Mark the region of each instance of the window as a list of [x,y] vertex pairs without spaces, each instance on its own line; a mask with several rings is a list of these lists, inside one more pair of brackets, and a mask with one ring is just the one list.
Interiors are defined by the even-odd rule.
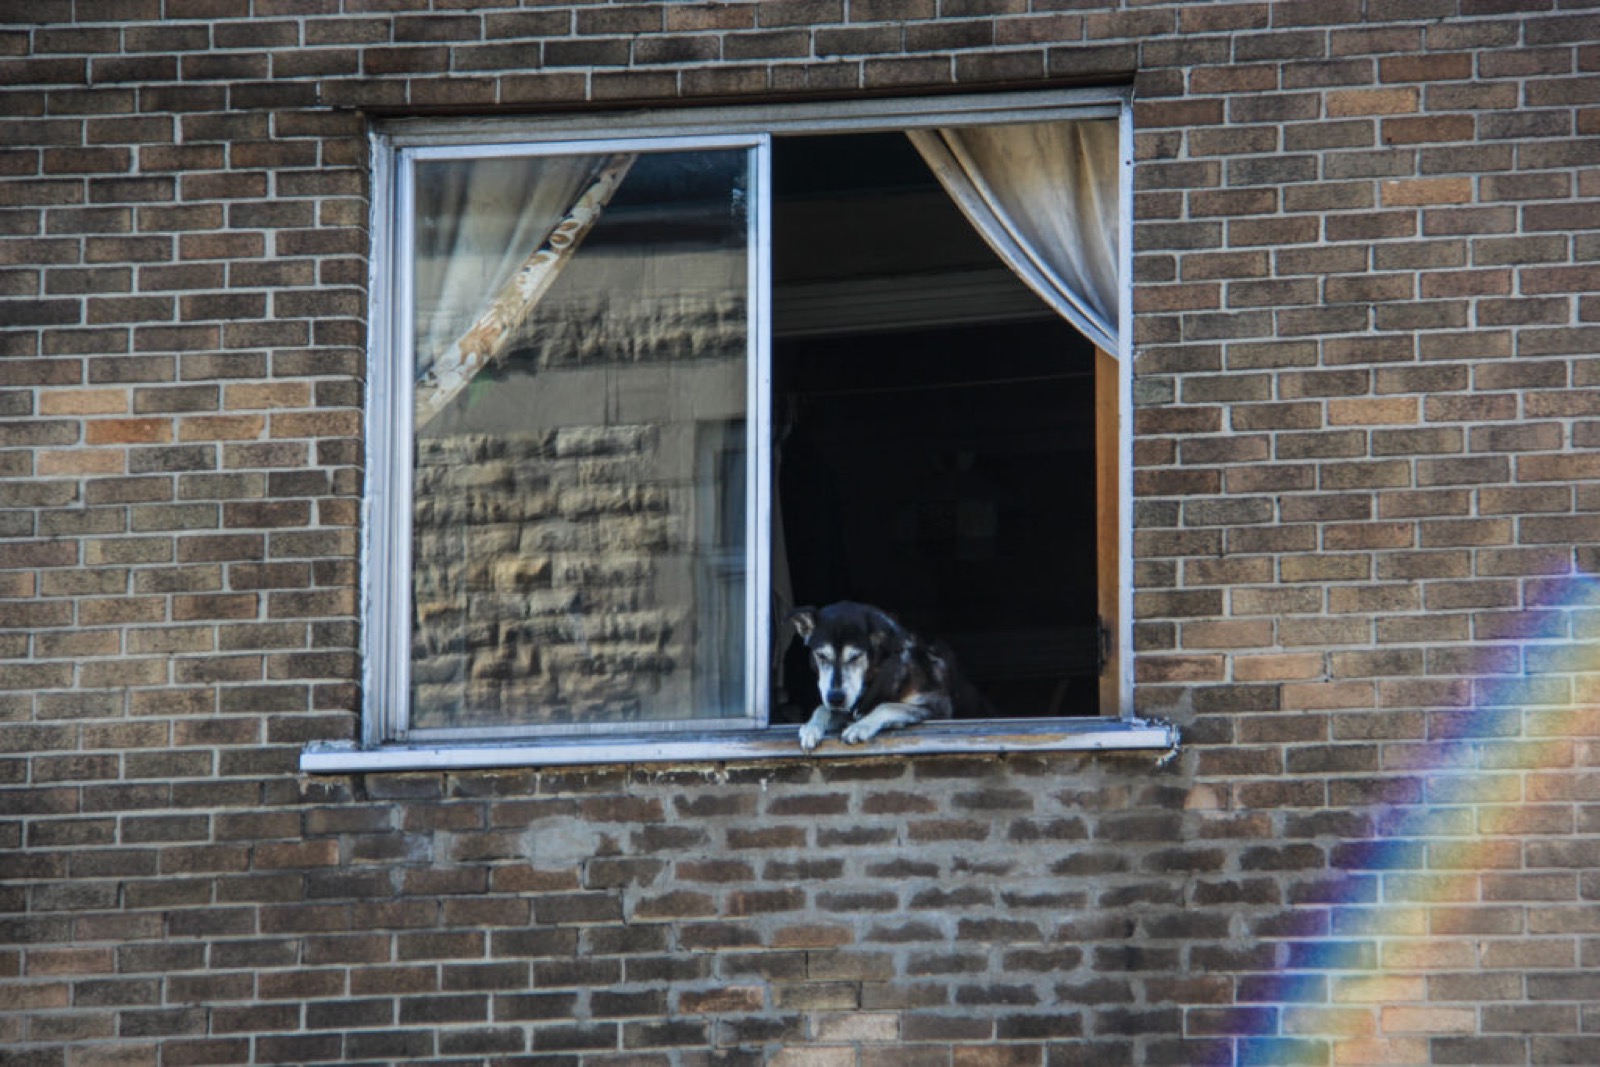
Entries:
[[945,641],[988,702],[981,722],[921,726],[887,743],[904,747],[1165,747],[1167,730],[1128,717],[1125,473],[1127,110],[1120,94],[1092,93],[483,124],[401,123],[376,138],[363,743],[313,746],[302,761],[307,770],[787,754],[816,697],[784,618],[796,605],[866,599]]
[[[410,445],[409,541],[396,544],[396,572],[410,575],[408,621],[395,631],[395,660],[410,676],[405,691],[391,694],[393,736],[432,741],[748,727],[759,724],[753,632],[746,624],[752,552],[747,487],[750,393],[758,306],[761,140],[667,138],[609,142],[602,151],[576,143],[405,151],[398,207],[402,261],[395,350],[412,379]],[[391,515],[402,538],[405,515]]]

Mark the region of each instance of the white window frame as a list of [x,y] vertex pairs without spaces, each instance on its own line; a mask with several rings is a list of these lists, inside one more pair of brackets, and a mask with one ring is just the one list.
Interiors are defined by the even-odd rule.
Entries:
[[[367,456],[369,516],[365,573],[370,575],[366,601],[383,622],[365,645],[363,688],[369,704],[363,722],[363,744],[369,748],[388,743],[444,745],[635,733],[646,727],[653,733],[701,733],[710,730],[759,729],[767,722],[767,685],[756,669],[767,638],[766,614],[755,609],[769,600],[770,490],[768,444],[771,432],[762,401],[771,384],[767,260],[759,251],[770,244],[769,196],[764,195],[770,175],[770,138],[762,134],[708,136],[672,136],[576,141],[526,141],[494,144],[394,145],[389,150],[392,173],[391,240],[383,253],[383,282],[392,311],[385,324],[392,334],[382,349],[374,348],[369,364],[368,441],[384,441],[384,448]],[[413,730],[409,722],[411,678],[412,478],[415,457],[414,380],[397,354],[414,351],[414,258],[402,252],[414,246],[414,165],[438,160],[744,149],[750,152],[752,203],[748,216],[746,289],[748,305],[746,424],[748,516],[745,548],[749,571],[746,592],[747,625],[745,639],[745,715],[735,719],[684,719],[647,723],[560,724]],[[379,390],[389,399],[376,401]]]
[[[1168,723],[1133,717],[1131,545],[1131,309],[1132,123],[1129,91],[1112,88],[764,107],[741,107],[611,115],[578,114],[529,119],[403,120],[371,134],[373,255],[370,265],[367,406],[367,459],[362,552],[363,715],[359,742],[313,742],[302,753],[301,770],[326,773],[599,763],[800,758],[896,753],[1038,750],[1174,749],[1178,734]],[[1065,719],[1010,719],[924,724],[857,747],[830,742],[807,754],[798,749],[797,726],[768,726],[771,467],[770,446],[770,137],[1090,118],[1116,118],[1121,130],[1120,302],[1118,362],[1119,576],[1114,689],[1121,714]],[[411,547],[412,381],[397,353],[409,351],[411,266],[410,161],[427,159],[747,146],[756,159],[751,214],[748,463],[746,690],[748,719],[629,724],[626,730],[464,730],[407,739],[404,725],[409,689]]]

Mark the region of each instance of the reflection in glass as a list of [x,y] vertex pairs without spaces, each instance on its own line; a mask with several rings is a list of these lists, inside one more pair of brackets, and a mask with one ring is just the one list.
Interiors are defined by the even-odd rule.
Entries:
[[745,456],[749,151],[737,149],[607,155],[428,160],[415,164],[413,327],[417,387],[412,595],[411,730],[577,731],[681,720],[690,725],[744,716]]

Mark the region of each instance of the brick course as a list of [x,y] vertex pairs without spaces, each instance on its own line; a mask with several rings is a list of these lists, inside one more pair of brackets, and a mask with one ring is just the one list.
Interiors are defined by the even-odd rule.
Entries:
[[[9,1063],[396,1062],[600,1064],[1571,1063],[1600,1061],[1594,907],[1600,828],[1592,642],[1600,519],[1600,297],[1600,17],[1557,0],[1298,0],[1212,4],[946,0],[448,4],[267,0],[32,0],[0,26],[0,896],[0,1044]],[[1181,756],[1012,756],[320,777],[296,773],[301,744],[355,736],[369,120],[397,114],[483,115],[1130,83],[1135,87],[1135,660],[1137,709],[1183,726]]]

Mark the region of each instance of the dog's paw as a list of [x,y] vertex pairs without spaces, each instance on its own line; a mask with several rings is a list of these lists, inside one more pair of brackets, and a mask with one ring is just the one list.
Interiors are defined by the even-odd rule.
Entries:
[[808,752],[814,750],[822,740],[825,732],[823,728],[812,723],[808,723],[801,726],[799,732],[799,743],[802,750]]
[[848,744],[858,744],[871,740],[877,733],[880,727],[868,719],[863,719],[852,724],[845,729],[841,736],[841,740]]

